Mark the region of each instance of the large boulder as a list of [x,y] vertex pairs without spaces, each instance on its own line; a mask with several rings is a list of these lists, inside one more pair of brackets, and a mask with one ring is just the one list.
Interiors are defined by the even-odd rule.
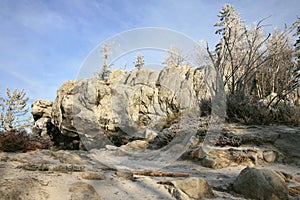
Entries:
[[[186,66],[177,68],[166,67],[161,72],[150,69],[136,69],[127,74],[119,70],[111,71],[108,82],[104,82],[96,78],[92,78],[66,82],[58,91],[57,97],[53,105],[52,116],[52,123],[58,127],[62,134],[72,137],[80,136],[84,143],[92,144],[88,148],[102,147],[110,142],[105,139],[103,132],[120,130],[130,135],[137,137],[136,134],[140,128],[149,128],[161,130],[168,119],[178,116],[185,111],[191,109],[195,114],[199,112],[198,99],[208,95],[204,83],[199,70]],[[99,141],[96,146],[92,145],[95,140]],[[139,137],[144,137],[140,134]]]
[[246,167],[248,168],[243,169],[239,175],[234,182],[233,187],[236,192],[241,194],[247,198],[255,199],[268,200],[281,200],[288,199],[288,188],[283,177],[278,174],[278,173],[271,169],[260,169],[252,168]]
[[294,163],[298,165],[300,164],[300,153],[299,155],[300,149],[300,128],[292,128],[284,126],[282,126],[277,128],[277,132],[279,133],[279,137],[278,138],[274,144],[274,146],[284,154],[283,162],[288,163]]
[[199,103],[202,98],[208,98],[209,94],[207,90],[200,70],[187,66],[182,67],[167,67],[160,71],[149,69],[136,69],[129,72],[118,70],[112,70],[107,81],[102,81],[95,77],[65,82],[58,90],[56,99],[51,107],[51,113],[42,111],[38,113],[47,113],[51,118],[51,122],[60,132],[63,137],[74,138],[79,136],[86,149],[99,148],[112,143],[106,137],[112,132],[120,132],[130,137],[139,138],[144,138],[143,130],[149,129],[159,131],[169,126],[171,121],[179,118],[182,114],[187,112],[199,115],[200,109]]

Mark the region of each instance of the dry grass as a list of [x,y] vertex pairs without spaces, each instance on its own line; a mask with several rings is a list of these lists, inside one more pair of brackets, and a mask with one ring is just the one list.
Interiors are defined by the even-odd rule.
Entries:
[[1,131],[0,134],[0,151],[9,152],[25,152],[34,150],[39,149],[49,149],[53,144],[50,139],[51,138],[44,138],[37,135],[33,135],[29,134],[24,130],[13,130],[11,131]]

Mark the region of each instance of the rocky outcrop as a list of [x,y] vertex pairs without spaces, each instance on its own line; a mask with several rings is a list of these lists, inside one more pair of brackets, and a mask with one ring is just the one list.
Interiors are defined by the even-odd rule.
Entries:
[[33,114],[37,124],[38,116],[45,114],[48,121],[42,124],[48,124],[51,117],[51,124],[59,130],[59,134],[68,138],[80,138],[86,149],[99,148],[112,143],[106,136],[113,132],[117,132],[132,138],[144,138],[145,136],[141,130],[146,129],[158,131],[170,126],[170,122],[187,113],[200,114],[200,100],[209,96],[200,70],[187,66],[183,67],[167,67],[160,71],[148,69],[136,69],[128,73],[126,71],[116,70],[111,71],[107,82],[102,81],[95,77],[91,78],[65,82],[57,92],[56,100],[44,110],[41,103],[35,103]]
[[272,200],[276,199],[281,200],[288,199],[288,188],[283,177],[273,170],[269,169],[264,169],[248,168],[243,169],[237,178],[233,185],[234,190],[248,198],[255,199]]
[[78,149],[79,147],[79,137],[70,137],[63,135],[58,127],[52,123],[51,119],[53,118],[53,111],[54,107],[52,102],[48,100],[37,100],[32,103],[32,106],[31,113],[34,119],[33,132],[34,134],[39,135],[48,139],[49,138],[53,141],[55,146],[60,148],[61,149]]
[[31,112],[35,122],[33,130],[34,130],[34,133],[39,135],[46,136],[48,135],[49,129],[48,131],[51,121],[51,115],[53,102],[52,102],[48,100],[37,100],[33,102],[31,108]]
[[299,165],[300,161],[299,156],[300,127],[292,127],[280,125],[264,126],[244,126],[236,124],[225,124],[222,131],[219,133],[219,137],[216,143],[215,149],[212,149],[209,153],[205,153],[201,147],[202,139],[205,135],[204,130],[199,129],[197,136],[199,140],[198,145],[197,145],[184,155],[188,159],[193,159],[199,161],[202,166],[215,169],[228,167],[229,166],[255,166],[264,165],[272,163],[291,163]]

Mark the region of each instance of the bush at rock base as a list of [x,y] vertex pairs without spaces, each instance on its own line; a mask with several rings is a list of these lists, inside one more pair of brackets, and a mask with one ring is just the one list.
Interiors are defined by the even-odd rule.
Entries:
[[13,130],[9,131],[0,131],[0,151],[9,152],[24,152],[39,149],[49,149],[52,145],[53,144],[50,139],[51,138],[45,138],[41,137],[41,136],[28,134],[25,130]]

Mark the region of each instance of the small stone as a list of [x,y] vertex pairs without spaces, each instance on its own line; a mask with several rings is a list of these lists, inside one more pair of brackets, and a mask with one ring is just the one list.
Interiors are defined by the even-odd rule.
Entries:
[[219,169],[227,167],[230,165],[230,161],[228,159],[222,158],[212,157],[208,156],[201,160],[201,162],[202,166],[214,169]]
[[185,200],[190,200],[189,196],[179,189],[175,188],[171,186],[168,188],[168,191],[172,196],[173,197],[176,199]]
[[136,140],[131,142],[130,142],[126,144],[126,146],[131,148],[134,149],[146,149],[148,147],[149,143],[147,141],[141,140]]
[[268,151],[264,151],[263,154],[264,160],[268,162],[274,162],[276,159],[276,152],[270,150]]
[[130,180],[134,180],[133,173],[129,170],[123,169],[119,169],[116,173],[117,176],[120,177]]
[[84,179],[91,180],[104,180],[105,178],[105,176],[101,173],[97,172],[99,173],[93,172],[86,172],[84,173],[80,176]]
[[71,196],[70,200],[101,200],[100,196],[99,195],[96,191],[92,185],[82,182],[78,182],[73,184],[72,185],[69,189],[70,192],[72,193]]

